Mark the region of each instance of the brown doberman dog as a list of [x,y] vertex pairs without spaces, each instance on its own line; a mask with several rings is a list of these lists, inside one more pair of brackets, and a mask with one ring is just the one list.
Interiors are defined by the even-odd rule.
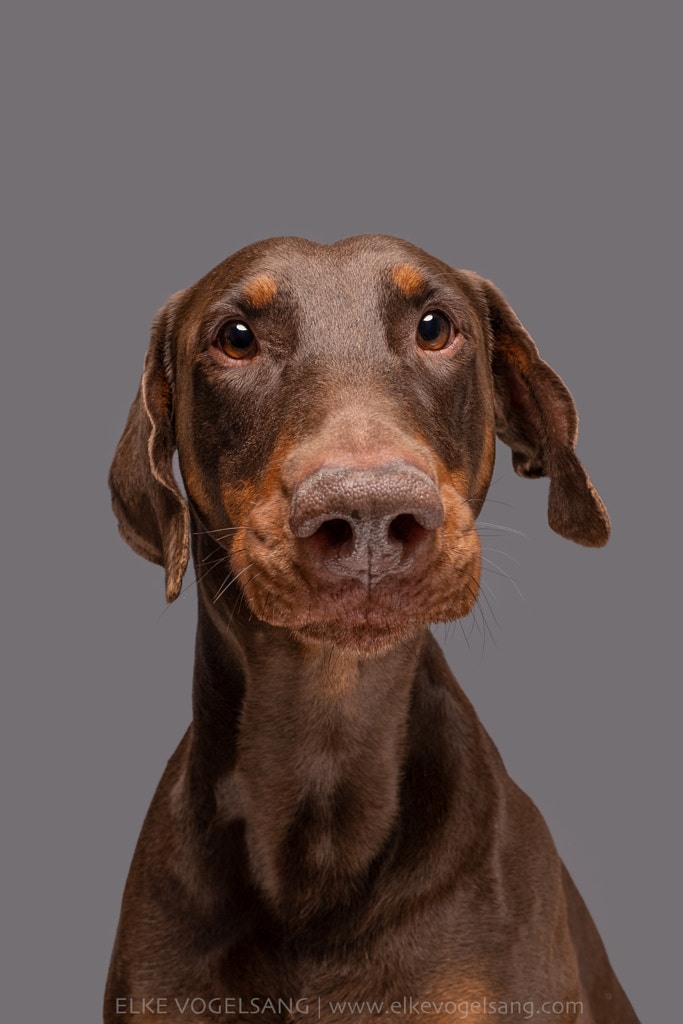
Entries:
[[[428,624],[466,616],[477,599],[481,556],[476,524],[491,478],[496,435],[511,447],[515,471],[527,477],[549,476],[549,524],[556,532],[583,545],[602,546],[610,535],[608,514],[575,453],[577,418],[572,398],[494,285],[473,273],[456,270],[399,239],[369,234],[325,246],[294,238],[276,238],[246,247],[166,304],[155,320],[140,388],[110,470],[110,486],[122,536],[137,553],[165,567],[167,600],[177,598],[192,545],[199,598],[192,724],[169,763],[146,818],[128,878],[105,997],[105,1021],[366,1021],[372,1018],[630,1024],[637,1019],[610,966],[599,936],[534,804],[512,783],[491,740],[448,668]],[[176,447],[187,498],[174,477],[172,461]]]

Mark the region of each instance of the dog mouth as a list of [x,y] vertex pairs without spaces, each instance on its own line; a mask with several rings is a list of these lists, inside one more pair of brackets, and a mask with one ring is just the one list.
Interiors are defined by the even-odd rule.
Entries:
[[[339,589],[317,601],[310,600],[305,607],[287,607],[284,603],[270,612],[269,608],[254,609],[262,620],[276,626],[285,626],[302,640],[334,645],[364,653],[375,653],[406,639],[424,625],[426,620],[395,590],[393,602],[386,593],[383,597],[360,587],[351,588],[351,593],[342,593]],[[257,603],[247,595],[247,599],[252,607]]]
[[288,560],[287,564],[254,564],[242,586],[242,592],[252,613],[270,625],[287,628],[304,640],[331,643],[366,653],[373,653],[405,640],[429,623],[453,621],[468,614],[474,605],[479,589],[480,557],[478,543],[445,555],[436,548],[423,571],[373,577],[371,572],[351,578],[330,577],[328,582],[311,581],[296,563]]

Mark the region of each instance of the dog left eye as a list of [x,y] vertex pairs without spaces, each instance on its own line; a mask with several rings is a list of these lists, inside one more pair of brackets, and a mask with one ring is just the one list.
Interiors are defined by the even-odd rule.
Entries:
[[235,359],[252,358],[256,353],[257,348],[255,336],[246,323],[237,321],[226,324],[220,331],[217,338],[218,347],[229,357]]
[[451,323],[445,315],[439,311],[431,311],[422,317],[417,328],[417,345],[424,350],[436,351],[445,348],[451,338],[452,330]]

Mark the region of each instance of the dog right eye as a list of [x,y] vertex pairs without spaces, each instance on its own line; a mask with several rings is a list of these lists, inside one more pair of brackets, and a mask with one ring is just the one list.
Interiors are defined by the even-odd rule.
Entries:
[[417,330],[417,342],[419,347],[426,351],[439,351],[445,349],[452,337],[452,330],[450,321],[442,312],[433,310],[425,314],[419,322]]
[[256,355],[257,349],[256,340],[252,331],[244,322],[238,321],[225,324],[219,332],[217,338],[217,344],[223,353],[234,360],[252,358]]

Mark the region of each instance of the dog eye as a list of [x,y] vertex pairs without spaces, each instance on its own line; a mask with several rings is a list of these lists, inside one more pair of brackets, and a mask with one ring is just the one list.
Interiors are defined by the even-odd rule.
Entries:
[[440,350],[446,346],[451,338],[452,330],[451,323],[445,315],[438,311],[431,311],[422,317],[417,327],[417,342],[420,348],[433,351]]
[[252,358],[256,353],[257,347],[254,335],[250,328],[244,322],[231,322],[222,327],[217,338],[217,344],[226,355],[234,359]]

